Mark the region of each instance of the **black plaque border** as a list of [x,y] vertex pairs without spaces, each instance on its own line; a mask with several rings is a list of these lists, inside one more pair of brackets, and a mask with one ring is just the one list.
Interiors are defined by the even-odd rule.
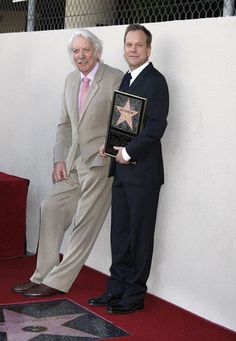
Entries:
[[[123,140],[127,140],[127,142],[120,146],[124,147],[127,143],[131,141],[133,137],[135,137],[139,135],[143,127],[144,117],[146,107],[147,99],[143,97],[138,96],[128,93],[117,90],[115,90],[113,96],[112,106],[106,135],[105,144],[104,150],[106,155],[112,157],[116,157],[116,152],[114,149],[114,154],[111,153],[110,149],[112,134],[120,135],[123,139]],[[127,101],[127,100],[132,99],[132,101],[139,101],[141,105],[140,104],[139,118],[137,131],[136,133],[127,131],[126,132],[122,129],[120,129],[117,127],[112,126],[113,117],[115,113],[115,106],[120,103],[117,103],[117,101],[118,95]]]

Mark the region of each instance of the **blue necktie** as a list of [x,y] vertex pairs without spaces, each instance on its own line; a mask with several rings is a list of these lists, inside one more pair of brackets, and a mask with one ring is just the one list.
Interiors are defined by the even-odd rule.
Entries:
[[126,92],[128,89],[130,85],[130,81],[132,78],[131,73],[129,72],[125,74],[122,81],[120,86],[120,90]]

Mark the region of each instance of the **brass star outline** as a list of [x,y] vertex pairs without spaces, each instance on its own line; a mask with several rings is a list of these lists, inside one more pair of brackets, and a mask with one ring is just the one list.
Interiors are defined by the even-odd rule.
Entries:
[[133,129],[133,120],[132,120],[134,116],[138,114],[138,111],[136,111],[132,110],[132,108],[130,104],[130,100],[128,99],[124,107],[118,106],[116,106],[117,110],[120,112],[120,116],[116,124],[116,126],[124,122],[126,122],[131,129],[132,131]]
[[[65,323],[84,315],[84,313],[78,314],[72,314],[60,316],[42,317],[35,317],[11,311],[7,309],[2,309],[5,317],[5,322],[0,322],[0,332],[4,332],[7,333],[7,341],[26,341],[41,334],[41,335],[45,334],[54,335],[67,336],[88,337],[99,338],[98,336],[91,334],[65,326]],[[35,331],[29,332],[23,331],[23,328],[30,326],[35,327]],[[41,327],[45,327],[45,331],[35,332],[38,326]]]

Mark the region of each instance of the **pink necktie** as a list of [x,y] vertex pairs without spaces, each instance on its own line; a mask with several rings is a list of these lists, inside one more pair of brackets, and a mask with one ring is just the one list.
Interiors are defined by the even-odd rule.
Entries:
[[89,84],[90,80],[89,78],[85,76],[83,79],[80,91],[79,104],[79,112],[80,114],[84,106],[85,101],[89,88]]

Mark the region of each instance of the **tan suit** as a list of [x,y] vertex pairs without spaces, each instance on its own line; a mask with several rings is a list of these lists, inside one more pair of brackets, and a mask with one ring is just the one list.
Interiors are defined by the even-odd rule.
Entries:
[[[98,149],[104,142],[113,96],[113,91],[118,88],[123,75],[121,71],[101,63],[98,69],[90,87],[83,110],[80,114],[80,120],[78,114],[78,98],[81,78],[79,70],[73,72],[67,76],[63,95],[62,112],[57,131],[56,143],[54,153],[54,162],[65,161],[69,180],[55,183],[49,196],[41,204],[41,222],[38,255],[36,269],[30,280],[36,283],[41,283],[64,292],[68,292],[86,260],[91,250],[104,221],[110,205],[111,181],[108,177],[109,160],[102,161],[98,153]],[[61,262],[59,260],[59,253],[64,234],[72,222],[73,226],[66,251]]]

